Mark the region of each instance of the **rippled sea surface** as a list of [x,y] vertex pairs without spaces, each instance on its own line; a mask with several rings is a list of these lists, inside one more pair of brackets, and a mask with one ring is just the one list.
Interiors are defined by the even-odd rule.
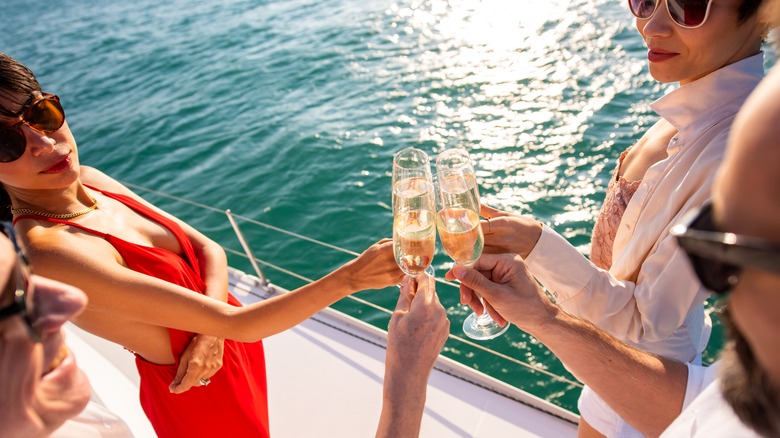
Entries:
[[[390,185],[392,154],[407,146],[417,146],[433,156],[446,147],[465,146],[475,159],[483,201],[495,207],[533,215],[554,227],[587,255],[590,232],[616,159],[656,119],[648,105],[672,87],[656,83],[646,72],[646,51],[622,0],[324,0],[187,0],[118,2],[105,0],[5,0],[0,21],[0,49],[33,69],[45,91],[60,94],[84,164],[92,165],[121,180],[224,210],[356,252],[391,234]],[[537,340],[514,327],[500,338],[473,346],[453,338],[444,349],[448,356],[576,412],[579,384]],[[258,259],[306,278],[319,278],[352,256],[242,220],[238,221]],[[228,249],[242,250],[224,215],[139,190],[142,195],[199,228]],[[353,300],[341,300],[335,307],[385,329],[389,314]],[[442,284],[438,292],[452,319],[452,334],[461,337],[460,324],[468,312],[458,304],[458,290]],[[397,289],[361,292],[357,296],[389,310],[395,307]],[[292,289],[306,281],[266,266],[265,271],[274,283]],[[440,276],[450,264],[440,249],[434,263]],[[252,268],[246,259],[230,253],[230,264],[248,271]]]

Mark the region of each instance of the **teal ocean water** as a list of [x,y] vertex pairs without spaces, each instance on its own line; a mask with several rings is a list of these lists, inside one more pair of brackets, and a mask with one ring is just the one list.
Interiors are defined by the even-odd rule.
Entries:
[[[106,0],[5,0],[0,21],[0,49],[34,69],[45,91],[60,95],[83,162],[125,181],[224,210],[357,252],[380,238],[391,236],[390,184],[392,155],[401,148],[414,145],[433,155],[447,147],[464,146],[475,158],[483,201],[495,207],[533,215],[554,227],[587,255],[590,232],[617,157],[656,119],[647,105],[672,87],[654,82],[646,70],[646,51],[622,0],[324,0],[188,0],[119,2]],[[512,327],[503,337],[479,344],[495,354],[454,339],[447,342],[444,354],[575,412],[579,387],[562,366],[537,340]],[[259,259],[308,278],[318,278],[348,260],[349,255],[242,221],[242,229]],[[192,224],[229,249],[242,249],[224,215],[140,191],[148,199]],[[334,306],[386,329],[388,314],[350,299]],[[453,334],[461,337],[460,324],[468,312],[458,304],[457,289],[440,286],[440,298],[449,310]],[[394,307],[398,289],[360,292],[357,296],[390,310]],[[287,288],[299,287],[305,280],[266,267],[270,280]],[[248,260],[230,253],[230,264],[250,272]],[[449,265],[440,249],[434,263],[440,275]],[[717,332],[707,361],[719,345],[722,336]]]

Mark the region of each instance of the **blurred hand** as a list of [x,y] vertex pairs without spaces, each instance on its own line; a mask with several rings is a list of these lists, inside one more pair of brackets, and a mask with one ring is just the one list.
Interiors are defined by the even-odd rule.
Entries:
[[550,301],[526,267],[521,257],[511,254],[483,254],[472,269],[457,264],[445,275],[448,280],[456,279],[460,281],[461,302],[468,304],[480,314],[482,309],[476,292],[487,302],[487,310],[495,321],[503,326],[507,321],[532,334],[555,316],[559,308]]
[[347,263],[338,270],[347,277],[347,283],[353,291],[372,289],[379,289],[398,284],[402,279],[404,275],[395,262],[392,239],[383,239],[368,248],[357,258]]
[[525,258],[533,249],[540,237],[542,230],[541,223],[529,217],[504,212],[482,204],[479,214],[487,220],[480,221],[485,240],[483,253],[493,254],[506,253],[518,254]]
[[427,390],[427,381],[437,357],[449,334],[449,322],[446,317],[446,311],[440,303],[435,292],[435,280],[423,272],[416,281],[410,277],[404,277],[397,305],[389,323],[384,376],[382,412],[376,434],[376,438],[416,437],[420,435],[420,428]]
[[202,386],[200,379],[208,381],[222,366],[223,362],[224,344],[224,339],[199,334],[194,337],[181,355],[178,369],[174,380],[169,387],[170,392],[177,394],[183,393],[194,387]]
[[394,372],[402,372],[406,377],[427,379],[437,357],[449,335],[449,321],[435,291],[435,279],[424,273],[418,276],[417,281],[408,276],[404,278],[396,308],[391,318],[388,328],[388,343],[386,357],[386,365]]

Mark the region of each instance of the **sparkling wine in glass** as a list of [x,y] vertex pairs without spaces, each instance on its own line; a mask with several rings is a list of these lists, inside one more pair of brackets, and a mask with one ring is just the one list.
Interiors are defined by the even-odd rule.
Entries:
[[436,219],[436,223],[442,245],[446,253],[457,263],[468,267],[472,267],[481,254],[484,244],[484,239],[480,224],[478,211],[479,205],[473,189],[469,185],[463,174],[459,172],[443,172],[438,174],[438,211]]
[[[436,187],[437,214],[436,223],[442,245],[446,253],[457,263],[471,268],[481,255],[484,245],[484,238],[480,225],[479,215],[480,207],[478,189],[474,169],[468,153],[461,149],[451,149],[439,155],[436,166],[437,170]],[[503,334],[510,326],[500,327],[485,310],[480,317],[473,312],[464,321],[463,330],[466,335],[476,340],[488,340]]]
[[410,147],[400,151],[394,156],[393,167],[393,238],[395,259],[402,271],[408,275],[415,277],[428,268],[433,260],[435,245],[435,198],[429,159],[424,151]]

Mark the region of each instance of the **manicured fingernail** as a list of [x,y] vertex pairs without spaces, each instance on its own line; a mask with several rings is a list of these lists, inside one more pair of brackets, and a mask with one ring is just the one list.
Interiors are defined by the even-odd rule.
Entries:
[[452,269],[452,272],[455,277],[459,280],[461,280],[465,275],[465,268],[459,265],[455,265]]

